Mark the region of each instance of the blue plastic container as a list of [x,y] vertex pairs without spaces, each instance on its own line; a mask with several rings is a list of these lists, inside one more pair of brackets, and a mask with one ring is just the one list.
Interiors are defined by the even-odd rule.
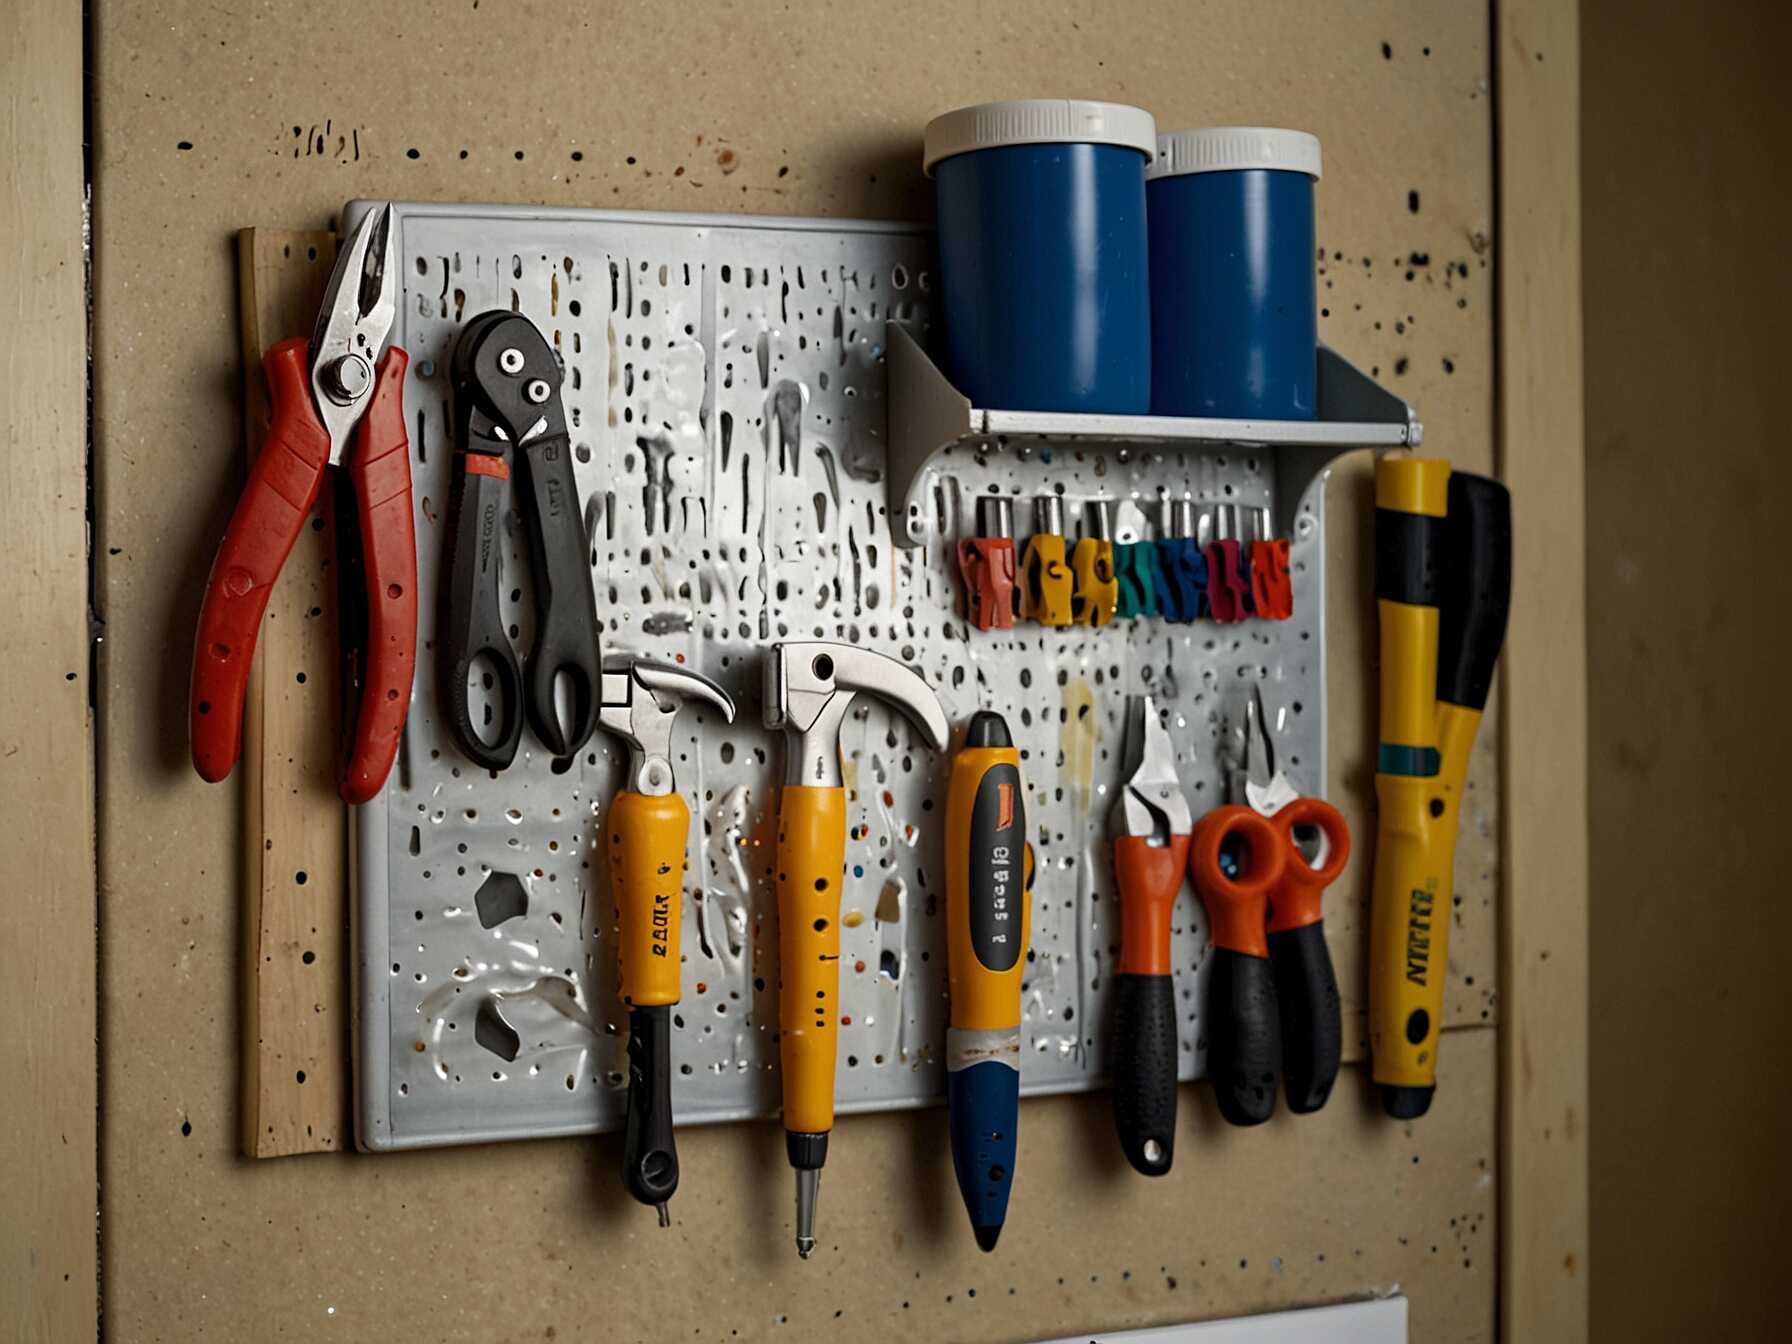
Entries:
[[1316,417],[1317,315],[1313,192],[1321,167],[1319,141],[1305,132],[1260,128],[1220,128],[1161,135],[1147,185],[1152,293],[1152,412],[1160,415],[1305,420]]
[[1031,99],[965,108],[934,119],[927,127],[924,167],[936,179],[946,375],[978,406],[1019,410],[1144,414],[1152,395],[1145,173],[1156,147],[1155,126],[1149,112],[1121,104]]

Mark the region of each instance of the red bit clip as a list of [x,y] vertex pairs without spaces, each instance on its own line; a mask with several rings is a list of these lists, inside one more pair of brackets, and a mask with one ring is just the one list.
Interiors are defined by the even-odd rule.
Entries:
[[1240,562],[1240,543],[1235,539],[1227,537],[1213,541],[1204,548],[1207,564],[1208,599],[1212,619],[1221,623],[1238,623],[1247,616],[1247,592],[1239,578]]
[[1252,588],[1256,614],[1263,619],[1286,620],[1294,613],[1291,587],[1289,542],[1285,537],[1251,542],[1250,557]]
[[1011,500],[987,495],[978,499],[978,535],[959,541],[958,558],[966,586],[968,619],[980,630],[1013,628],[1018,611],[1021,592],[1017,583]]

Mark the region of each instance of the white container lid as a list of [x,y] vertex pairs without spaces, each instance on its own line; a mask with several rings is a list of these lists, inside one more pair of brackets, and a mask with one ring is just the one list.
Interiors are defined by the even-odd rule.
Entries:
[[1158,146],[1154,117],[1148,112],[1135,106],[1097,101],[1043,99],[994,102],[957,109],[931,119],[924,135],[924,169],[930,176],[934,165],[942,159],[975,150],[1026,144],[1069,143],[1111,144],[1137,150],[1150,162]]
[[1193,128],[1157,136],[1156,154],[1147,171],[1148,179],[1207,172],[1264,169],[1305,173],[1316,180],[1321,177],[1321,150],[1318,138],[1306,132],[1286,129],[1251,127]]

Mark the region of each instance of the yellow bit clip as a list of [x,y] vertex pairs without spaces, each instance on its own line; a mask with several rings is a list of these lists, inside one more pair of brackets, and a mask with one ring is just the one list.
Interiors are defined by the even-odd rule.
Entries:
[[1115,615],[1118,598],[1118,586],[1114,572],[1113,549],[1107,501],[1094,499],[1088,503],[1086,511],[1086,535],[1078,541],[1071,558],[1075,589],[1072,605],[1072,621],[1097,627],[1106,625]]
[[1043,495],[1035,500],[1035,530],[1023,548],[1021,586],[1023,605],[1022,614],[1045,626],[1062,627],[1072,623],[1073,579],[1067,560],[1067,546],[1063,531],[1063,501],[1055,495]]

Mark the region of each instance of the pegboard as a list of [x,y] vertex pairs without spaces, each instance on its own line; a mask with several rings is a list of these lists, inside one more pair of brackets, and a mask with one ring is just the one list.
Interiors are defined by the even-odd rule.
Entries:
[[[357,1114],[361,1144],[378,1149],[615,1129],[625,1105],[626,1016],[617,998],[613,909],[596,841],[627,750],[600,730],[576,757],[555,762],[527,732],[515,765],[496,775],[461,757],[440,723],[432,646],[452,453],[448,356],[463,320],[495,307],[527,314],[557,349],[605,652],[676,660],[721,682],[742,710],[735,725],[694,704],[679,717],[678,784],[690,805],[682,1002],[675,1011],[673,1103],[681,1123],[769,1116],[778,1111],[776,905],[771,867],[782,736],[761,727],[761,650],[774,639],[837,639],[885,651],[924,674],[955,725],[981,707],[1004,714],[1019,746],[1037,869],[1023,1024],[1023,1091],[1032,1094],[1094,1087],[1104,1076],[1104,988],[1118,943],[1106,834],[1127,693],[1150,692],[1165,713],[1196,816],[1223,801],[1248,689],[1261,683],[1293,781],[1306,793],[1324,790],[1323,490],[1309,487],[1350,434],[1299,448],[1297,490],[1277,493],[1279,452],[1268,444],[1135,442],[1054,423],[1014,444],[997,433],[947,450],[928,464],[925,517],[892,542],[891,437],[919,414],[918,393],[890,404],[890,347],[925,341],[933,302],[931,239],[911,225],[399,204],[394,220],[405,285],[394,340],[406,349],[419,560],[420,674],[399,760],[384,794],[356,818]],[[946,1021],[941,800],[948,768],[892,709],[860,702],[841,733],[849,797],[837,1106],[843,1112],[924,1104],[943,1096]],[[1290,520],[1295,617],[1230,625],[1118,621],[1104,628],[973,630],[950,557],[984,491],[1013,495],[1022,546],[1037,494],[1060,495],[1072,534],[1091,499],[1116,505],[1116,535],[1143,534],[1172,497]],[[1172,930],[1184,1080],[1201,1074],[1206,918],[1186,887]],[[528,648],[533,614],[524,535],[514,511],[507,522],[503,590],[513,642]]]

